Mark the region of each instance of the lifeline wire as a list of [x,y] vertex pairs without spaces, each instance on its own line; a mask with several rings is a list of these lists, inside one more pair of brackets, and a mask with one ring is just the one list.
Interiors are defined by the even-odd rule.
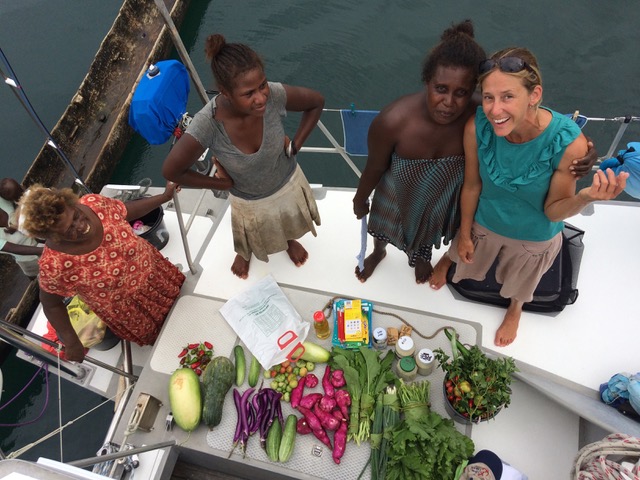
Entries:
[[60,158],[65,162],[67,166],[72,172],[75,178],[75,182],[81,186],[87,194],[92,192],[90,190],[81,178],[79,174],[69,159],[60,148],[52,137],[50,133],[37,114],[26,95],[25,91],[19,82],[16,75],[1,48],[0,49],[0,61],[8,72],[8,76],[0,67],[0,73],[3,77],[5,83],[11,87],[13,92],[23,105],[33,120],[46,136],[48,145],[53,148]]

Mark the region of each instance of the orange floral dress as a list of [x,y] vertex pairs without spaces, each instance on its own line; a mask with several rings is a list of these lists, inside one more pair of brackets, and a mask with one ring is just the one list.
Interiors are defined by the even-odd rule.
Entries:
[[109,327],[118,337],[143,345],[154,344],[167,314],[179,294],[181,286],[185,279],[184,275],[155,248],[150,243],[136,235],[126,219],[127,211],[125,205],[120,201],[94,194],[82,196],[79,202],[93,210],[102,222],[104,232],[101,245],[91,252],[79,255],[67,254],[45,247],[40,260],[40,288],[49,293],[65,297],[69,297],[77,294]]

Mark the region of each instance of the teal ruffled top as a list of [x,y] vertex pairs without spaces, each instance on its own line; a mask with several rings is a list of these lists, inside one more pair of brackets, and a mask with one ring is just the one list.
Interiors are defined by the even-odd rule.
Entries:
[[494,232],[507,237],[529,241],[547,241],[563,229],[563,222],[551,222],[544,213],[544,203],[552,175],[558,166],[567,146],[580,135],[580,129],[574,121],[563,115],[548,109],[552,114],[552,120],[545,130],[537,137],[530,141],[519,144],[511,143],[504,137],[496,136],[490,122],[482,111],[482,107],[478,107],[475,120],[478,148],[479,170],[482,181],[482,189],[475,218],[478,223]]

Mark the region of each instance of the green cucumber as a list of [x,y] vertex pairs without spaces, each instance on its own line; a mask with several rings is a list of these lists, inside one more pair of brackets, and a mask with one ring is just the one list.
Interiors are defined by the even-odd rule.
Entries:
[[250,365],[248,379],[248,383],[250,387],[254,387],[257,385],[261,370],[261,366],[256,357],[254,355]]
[[295,414],[290,414],[287,418],[282,436],[278,453],[278,458],[280,462],[285,462],[289,460],[293,452],[295,440],[297,432],[296,433],[297,418]]
[[325,363],[329,361],[330,357],[330,352],[323,347],[317,344],[305,340],[302,344],[305,350],[301,357],[303,360],[310,361],[316,363]]
[[190,432],[194,430],[200,423],[202,410],[202,399],[199,379],[196,373],[190,368],[180,368],[173,373],[170,379],[169,388],[169,398],[172,414],[177,425],[185,431]]
[[236,375],[235,384],[240,387],[244,382],[246,370],[246,363],[244,350],[241,345],[237,345],[234,347],[235,363],[235,371]]
[[270,460],[277,462],[279,458],[279,450],[281,445],[282,433],[282,427],[278,418],[275,418],[272,424],[269,429],[267,436],[266,445],[266,452]]

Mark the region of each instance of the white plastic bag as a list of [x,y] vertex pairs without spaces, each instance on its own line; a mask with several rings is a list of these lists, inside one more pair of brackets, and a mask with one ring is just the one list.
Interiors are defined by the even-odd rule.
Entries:
[[298,359],[304,352],[302,342],[306,339],[310,326],[309,322],[302,321],[301,317],[288,300],[272,276],[268,275],[246,290],[228,300],[220,309],[221,314],[265,370],[288,359],[294,361]]

